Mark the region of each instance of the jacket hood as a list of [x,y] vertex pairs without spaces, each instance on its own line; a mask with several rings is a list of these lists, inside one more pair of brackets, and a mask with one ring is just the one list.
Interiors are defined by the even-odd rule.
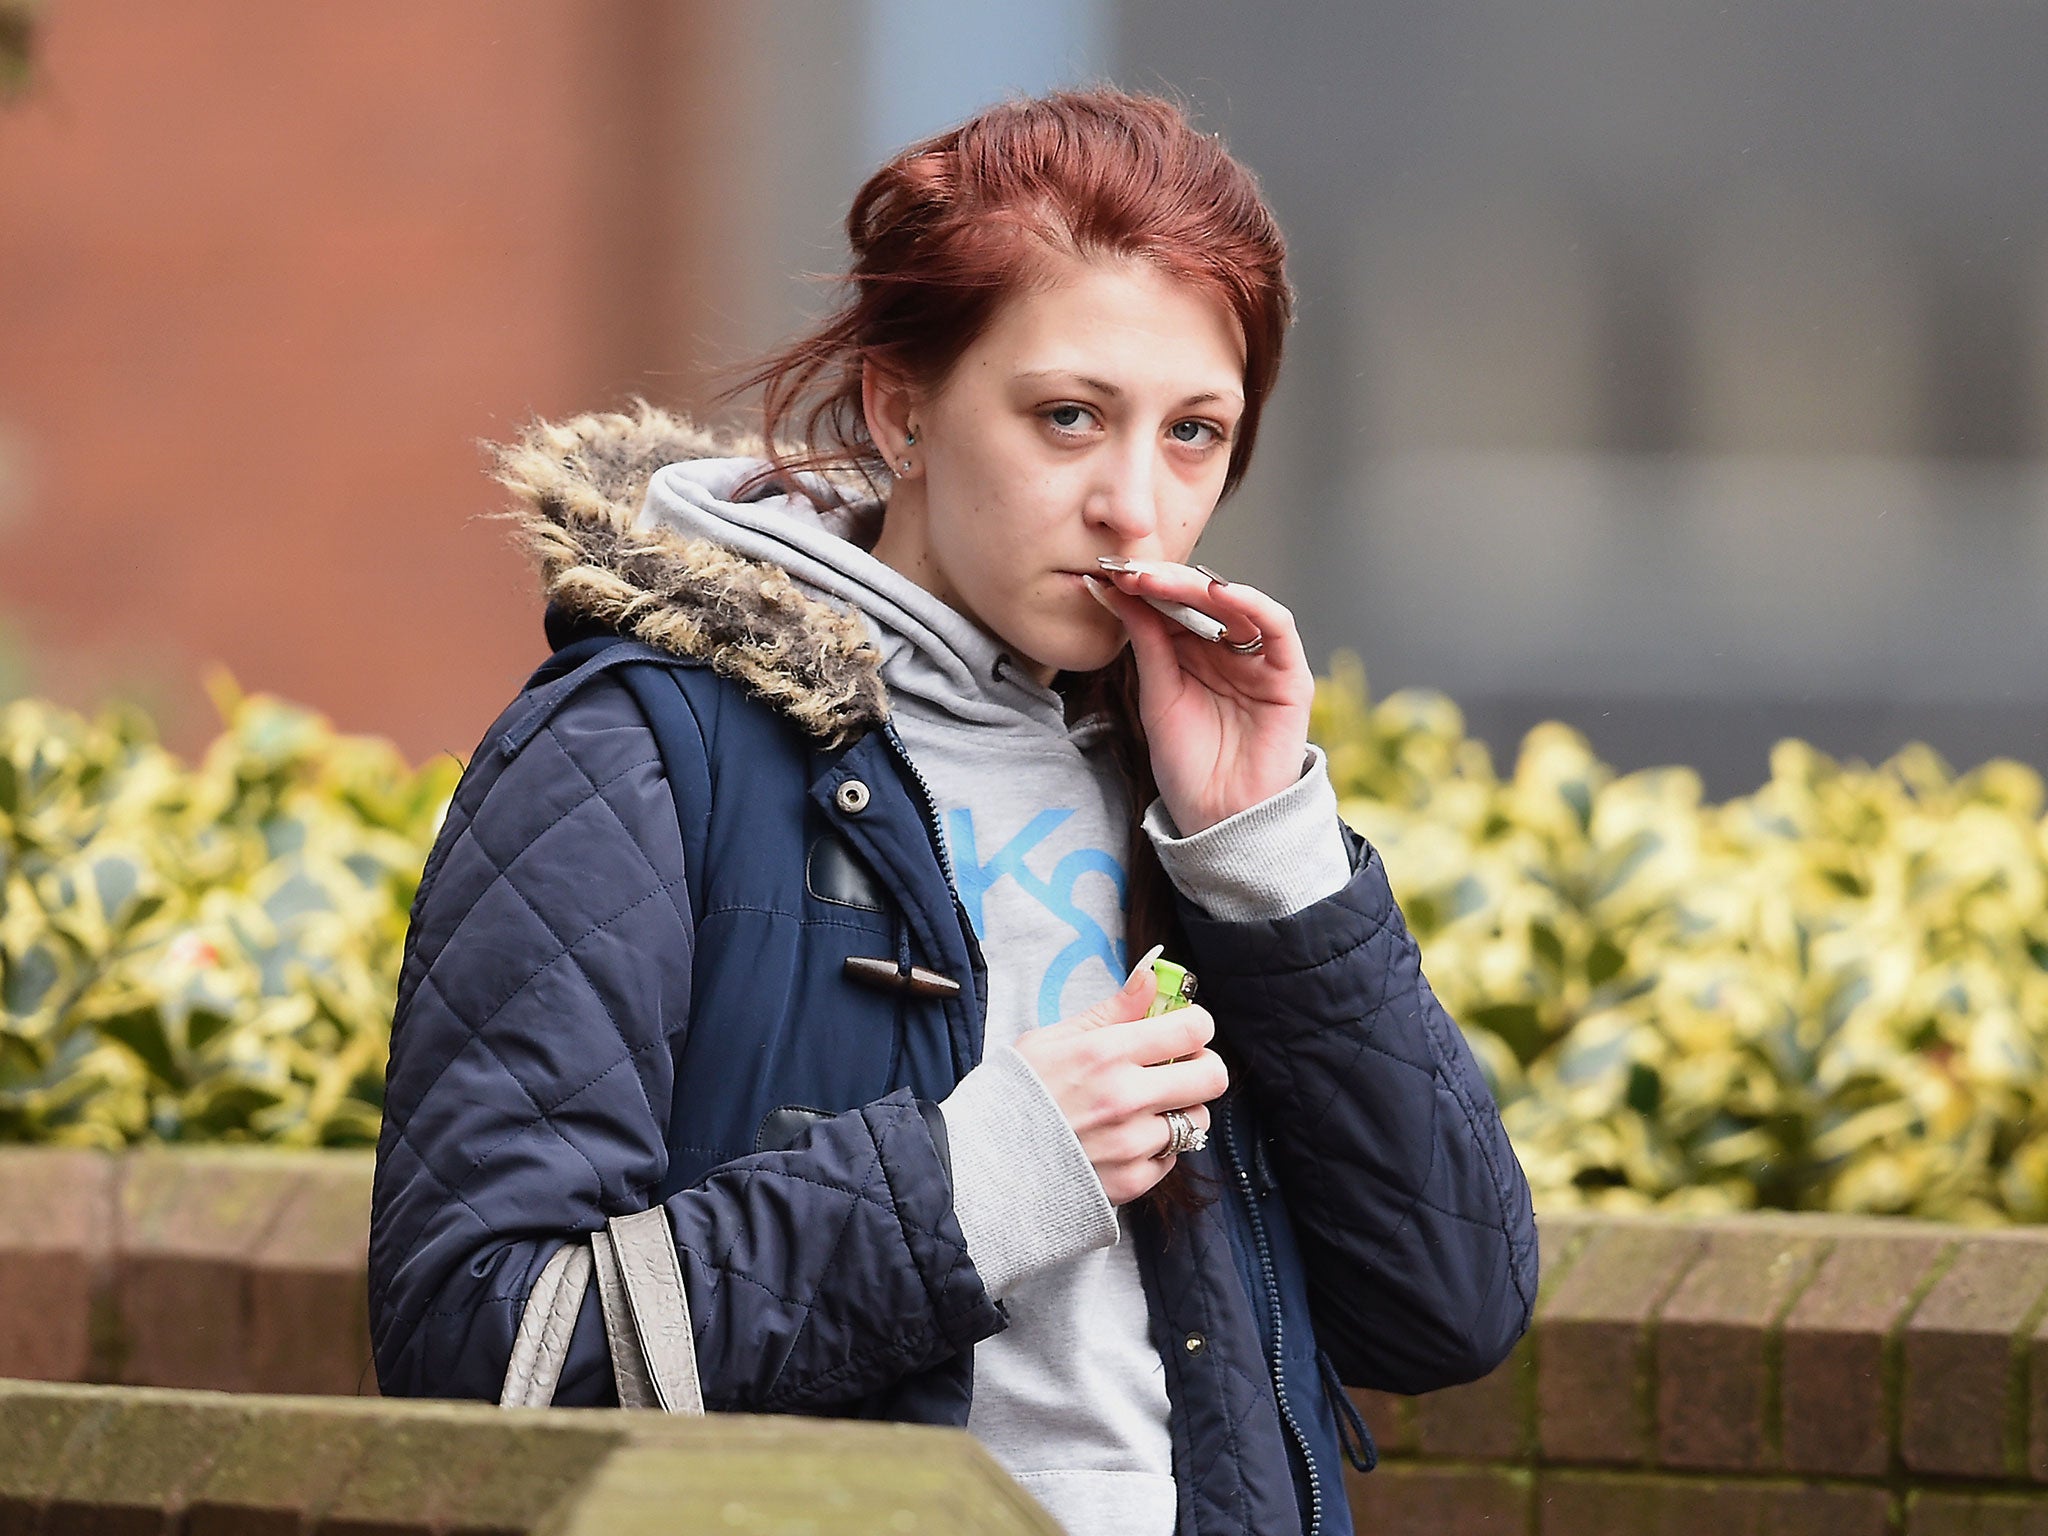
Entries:
[[[640,516],[649,481],[668,463],[710,457],[762,457],[761,439],[714,431],[639,401],[631,413],[593,413],[529,427],[516,442],[495,448],[495,476],[511,493],[518,540],[538,562],[549,606],[667,651],[704,662],[774,708],[826,748],[842,747],[881,725],[889,716],[880,653],[860,612],[835,606],[803,590],[781,567]],[[856,482],[805,475],[848,529],[876,510],[855,495]]]
[[704,539],[786,575],[814,599],[859,610],[880,652],[890,711],[899,729],[914,730],[913,716],[971,729],[1066,737],[1069,733],[1062,696],[1022,667],[996,634],[874,555],[885,511],[880,501],[835,502],[833,487],[798,477],[815,498],[782,484],[733,498],[764,466],[759,458],[737,456],[679,461],[660,468],[649,483],[638,526],[658,524],[687,539]]

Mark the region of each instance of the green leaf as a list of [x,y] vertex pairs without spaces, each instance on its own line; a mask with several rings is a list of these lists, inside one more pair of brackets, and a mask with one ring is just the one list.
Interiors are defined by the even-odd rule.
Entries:
[[1590,829],[1593,813],[1593,795],[1590,785],[1582,779],[1569,779],[1558,783],[1558,794],[1577,815],[1580,830],[1583,834]]
[[94,859],[89,867],[100,908],[110,923],[120,921],[139,890],[143,873],[141,864],[131,856],[111,854]]
[[36,1013],[63,976],[63,968],[54,946],[35,942],[17,956],[0,949],[0,1000],[8,1014],[23,1017]]
[[1603,935],[1595,941],[1588,955],[1586,966],[1587,981],[1597,988],[1611,980],[1622,971],[1627,959],[1625,952],[1608,937]]
[[1662,1102],[1662,1081],[1655,1069],[1642,1062],[1634,1062],[1630,1068],[1628,1084],[1624,1097],[1629,1107],[1646,1118],[1654,1118]]
[[231,1014],[203,1006],[194,1006],[187,1015],[185,1027],[187,1046],[195,1054],[204,1051],[209,1044],[232,1027],[234,1020]]
[[130,1049],[157,1079],[175,1089],[187,1087],[187,1079],[178,1061],[178,1052],[170,1037],[167,1024],[158,1008],[151,1003],[125,1009],[97,1020],[98,1032]]
[[1606,900],[1624,887],[1642,867],[1664,847],[1664,840],[1652,831],[1644,830],[1633,835],[1617,848],[1607,850],[1603,855],[1593,885],[1593,899],[1597,902]]
[[1505,1041],[1523,1065],[1535,1060],[1549,1042],[1536,1007],[1525,1002],[1477,1006],[1464,1012],[1474,1025],[1487,1029]]

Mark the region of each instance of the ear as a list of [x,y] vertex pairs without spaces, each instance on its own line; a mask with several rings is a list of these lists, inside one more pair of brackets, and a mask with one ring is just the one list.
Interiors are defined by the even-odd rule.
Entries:
[[910,456],[915,464],[914,450],[906,448],[915,401],[909,387],[868,360],[862,364],[862,399],[864,415],[870,439],[892,470],[900,474],[903,460]]

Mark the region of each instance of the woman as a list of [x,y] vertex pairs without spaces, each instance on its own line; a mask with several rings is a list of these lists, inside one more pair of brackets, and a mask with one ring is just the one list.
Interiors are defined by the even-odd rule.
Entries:
[[[766,444],[803,435],[805,450],[722,442],[651,410],[539,429],[502,466],[547,579],[552,657],[478,750],[423,876],[401,981],[372,1229],[372,1305],[385,1393],[497,1397],[525,1305],[549,1259],[617,1215],[661,1207],[675,1241],[703,1398],[713,1410],[809,1412],[965,1425],[1073,1532],[1346,1532],[1339,1457],[1372,1455],[1337,1382],[1419,1392],[1490,1371],[1528,1324],[1536,1265],[1527,1187],[1467,1048],[1429,990],[1376,856],[1340,822],[1322,756],[1305,738],[1313,680],[1290,613],[1268,596],[1187,564],[1215,505],[1244,475],[1289,313],[1281,237],[1247,172],[1164,101],[1099,90],[1000,105],[884,165],[853,204],[851,298],[821,329],[763,367]],[[584,1299],[554,1401],[617,1402],[598,1299]],[[1201,1004],[1147,1019],[1158,945],[1199,976]],[[1213,615],[1220,638],[1181,626],[1155,600]]]

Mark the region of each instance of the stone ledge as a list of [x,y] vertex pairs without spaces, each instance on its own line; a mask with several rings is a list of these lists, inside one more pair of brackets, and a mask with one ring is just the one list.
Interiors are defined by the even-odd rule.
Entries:
[[34,1530],[49,1536],[183,1531],[188,1536],[597,1536],[718,1529],[742,1533],[826,1528],[853,1536],[915,1532],[1058,1536],[1053,1523],[965,1432],[834,1420],[724,1416],[696,1419],[616,1411],[500,1410],[484,1405],[268,1396],[0,1381],[0,1530]]

